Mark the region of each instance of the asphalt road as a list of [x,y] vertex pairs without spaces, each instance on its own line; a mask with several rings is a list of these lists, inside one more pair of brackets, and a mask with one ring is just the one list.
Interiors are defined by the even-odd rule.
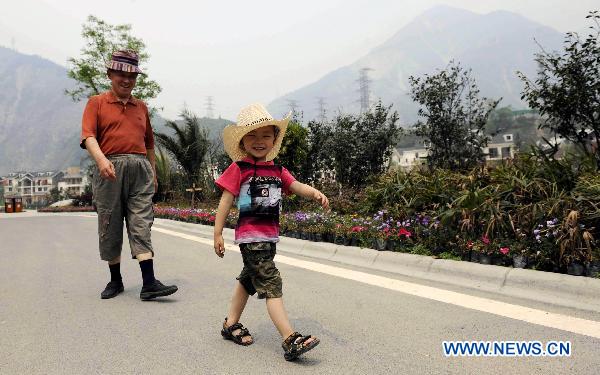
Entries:
[[[219,332],[241,264],[240,253],[228,252],[224,259],[216,258],[211,246],[154,231],[153,240],[156,251],[155,274],[162,282],[177,284],[181,290],[169,298],[147,302],[140,301],[141,276],[137,262],[128,258],[128,245],[124,246],[122,271],[126,292],[111,300],[101,300],[98,295],[108,280],[108,266],[98,258],[95,218],[68,216],[20,216],[3,214],[0,218],[0,374],[234,374],[300,374],[304,373],[349,374],[600,374],[600,339],[549,328],[411,295],[285,264],[278,265],[284,279],[284,300],[293,324],[298,331],[320,337],[321,345],[294,363],[283,360],[280,338],[268,317],[263,300],[250,299],[242,320],[254,336],[255,344],[244,348],[222,339]],[[502,340],[571,341],[571,357],[444,357],[441,343],[448,340]],[[560,309],[559,313],[599,321],[599,316],[581,311]],[[536,308],[557,311],[554,307],[535,304]],[[523,304],[527,302],[496,298],[505,302]]]

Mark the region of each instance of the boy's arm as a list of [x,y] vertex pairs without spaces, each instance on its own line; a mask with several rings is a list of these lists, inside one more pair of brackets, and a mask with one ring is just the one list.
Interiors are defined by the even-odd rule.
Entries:
[[214,249],[216,254],[220,257],[224,257],[225,248],[222,233],[226,220],[228,214],[230,210],[234,200],[234,196],[230,191],[224,190],[221,198],[219,204],[215,220],[214,233]]
[[309,199],[313,199],[317,201],[321,204],[323,208],[328,209],[329,207],[329,201],[327,197],[321,192],[313,187],[297,181],[294,181],[289,188],[290,191],[295,194]]

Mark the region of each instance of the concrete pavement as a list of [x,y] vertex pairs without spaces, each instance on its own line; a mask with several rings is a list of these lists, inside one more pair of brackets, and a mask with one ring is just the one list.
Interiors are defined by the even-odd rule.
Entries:
[[[236,276],[241,268],[239,254],[229,251],[223,259],[217,259],[210,246],[154,231],[153,240],[157,252],[156,274],[164,283],[176,283],[181,290],[170,298],[152,302],[140,302],[141,279],[137,264],[124,257],[122,268],[126,291],[113,300],[100,300],[99,293],[108,279],[108,269],[97,257],[96,218],[71,215],[24,215],[17,218],[0,218],[0,374],[43,373],[198,373],[202,374],[247,373],[417,374],[464,373],[494,374],[517,373],[539,374],[560,373],[596,374],[600,361],[597,355],[599,339],[541,326],[394,291],[285,264],[278,264],[284,279],[284,298],[293,323],[299,331],[320,336],[322,344],[295,364],[283,361],[279,337],[269,320],[262,301],[251,299],[242,320],[254,335],[256,344],[243,348],[221,339],[219,332]],[[573,343],[573,356],[564,358],[445,358],[440,344],[445,340],[567,340]],[[452,290],[536,308],[599,322],[600,314],[525,300],[483,290],[448,286]],[[388,278],[434,285],[438,283],[360,266],[346,265],[344,269],[368,272]],[[201,236],[198,226],[176,228],[157,220],[156,227]],[[338,268],[339,263],[328,260],[318,261]],[[297,259],[315,259],[296,254]]]

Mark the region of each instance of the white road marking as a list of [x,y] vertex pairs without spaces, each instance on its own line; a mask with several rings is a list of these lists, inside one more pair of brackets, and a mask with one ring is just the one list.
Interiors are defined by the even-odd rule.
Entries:
[[[467,308],[534,324],[592,337],[600,339],[600,322],[588,320],[507,303],[412,283],[366,273],[294,258],[277,254],[275,260],[280,263],[309,270],[392,290],[419,297]],[[158,232],[211,246],[213,246],[212,240],[153,226],[152,230]],[[226,245],[226,250],[239,252],[239,247],[232,245]]]

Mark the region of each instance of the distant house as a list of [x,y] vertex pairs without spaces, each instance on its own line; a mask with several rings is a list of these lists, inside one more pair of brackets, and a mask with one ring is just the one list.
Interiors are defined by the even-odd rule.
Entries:
[[507,134],[499,134],[495,136],[489,141],[487,146],[483,150],[486,157],[486,161],[499,161],[514,158],[517,151],[516,146],[517,138],[514,134],[511,133]]
[[32,172],[22,171],[16,172],[12,172],[5,176],[0,177],[0,180],[4,188],[4,194],[6,197],[17,196],[22,196],[24,206],[39,206],[47,204],[48,196],[53,188],[57,188],[64,194],[70,196],[79,195],[83,192],[88,181],[87,176],[82,175],[79,167],[70,167],[65,171],[54,171]]
[[47,195],[53,187],[57,186],[58,182],[62,177],[64,173],[60,171],[30,172],[21,171],[19,172],[13,172],[1,178],[6,181],[5,190],[5,197],[16,196],[22,196],[24,206],[37,205],[42,205],[46,203],[47,199]]
[[81,173],[80,167],[69,167],[64,173],[57,186],[61,193],[71,196],[79,195],[83,193],[88,182],[87,176]]
[[[509,132],[508,134],[500,134],[492,137],[487,146],[482,149],[485,155],[486,163],[492,164],[498,161],[513,158],[517,152],[516,142],[518,141],[518,136]],[[423,146],[418,145],[416,146],[397,148],[394,149],[390,159],[390,168],[399,168],[405,170],[409,170],[417,166],[425,165],[427,162],[428,151],[425,145]]]
[[421,165],[426,164],[426,160],[428,153],[427,149],[424,147],[415,146],[417,147],[395,148],[394,149],[390,158],[390,167],[394,168],[396,167],[405,170],[409,170],[415,167]]

